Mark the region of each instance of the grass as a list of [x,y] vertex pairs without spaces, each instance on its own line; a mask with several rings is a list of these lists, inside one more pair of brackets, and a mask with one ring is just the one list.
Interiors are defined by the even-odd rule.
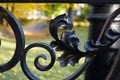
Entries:
[[[48,55],[47,51],[41,48],[34,48],[30,50],[27,55],[27,63],[30,69],[33,73],[34,74],[42,80],[62,80],[73,73],[74,72],[78,69],[83,62],[84,60],[84,58],[80,60],[78,64],[74,67],[73,67],[69,65],[67,67],[63,68],[61,68],[59,63],[57,60],[53,68],[48,71],[45,72],[39,71],[34,67],[34,63],[33,62],[35,58],[35,56],[36,56],[40,53],[46,54],[48,56],[48,60],[46,61],[42,59],[39,59],[40,62],[42,62],[42,64],[48,64],[48,63],[50,59],[49,55]],[[2,64],[10,60],[11,57],[13,56],[15,48],[15,40],[7,38],[1,37],[2,41],[2,43],[0,49],[1,53],[0,54],[0,64]],[[0,73],[0,80],[28,80],[28,79],[24,74],[22,71],[20,64],[19,62],[15,67],[10,70],[7,71],[3,73]],[[76,34],[79,38],[81,42],[81,44],[79,48],[80,50],[84,50],[84,43],[85,43],[87,39],[88,29],[87,27],[75,27],[74,29],[76,32]],[[30,40],[26,40],[26,46],[34,42],[44,42],[49,44],[53,39],[51,36],[45,39]],[[76,80],[83,80],[84,74],[83,74]],[[57,56],[60,56],[61,54],[61,52],[56,52]]]

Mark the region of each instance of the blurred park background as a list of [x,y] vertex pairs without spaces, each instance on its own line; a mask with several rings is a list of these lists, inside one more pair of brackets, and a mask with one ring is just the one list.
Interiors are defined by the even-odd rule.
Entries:
[[[76,32],[77,37],[79,37],[81,44],[79,48],[82,50],[84,50],[84,43],[86,42],[88,33],[88,29],[89,23],[86,18],[90,10],[90,6],[87,4],[82,4],[58,3],[0,3],[0,7],[1,6],[7,9],[14,14],[14,15],[18,20],[22,26],[22,28],[23,28],[26,40],[26,46],[34,42],[45,42],[49,44],[53,39],[50,35],[49,30],[49,25],[50,19],[54,19],[57,16],[65,13],[69,15],[72,19],[74,27],[73,30],[77,31]],[[48,64],[50,59],[49,58],[49,54],[44,49],[40,48],[32,48],[28,53],[27,58],[27,62],[29,67],[33,73],[41,79],[44,80],[61,80],[73,73],[76,69],[77,70],[84,61],[84,58],[80,60],[78,64],[74,67],[73,67],[69,65],[67,67],[63,68],[61,68],[59,62],[56,61],[55,65],[54,66],[50,71],[44,72],[38,71],[34,66],[34,62],[35,56],[37,56],[40,52],[44,53],[48,56],[48,60],[47,61],[40,59],[40,62],[44,64]],[[15,47],[16,46],[15,41],[16,43],[13,32],[10,26],[7,22],[6,20],[0,18],[0,37],[1,41],[0,54],[0,64],[6,63],[6,62],[10,60],[14,53]],[[0,73],[0,80],[28,80],[22,71],[19,62],[14,68],[6,72],[2,73]],[[83,80],[84,76],[84,74],[77,79],[78,80]],[[57,52],[57,56],[60,56],[62,52]],[[62,31],[61,29],[60,33]]]

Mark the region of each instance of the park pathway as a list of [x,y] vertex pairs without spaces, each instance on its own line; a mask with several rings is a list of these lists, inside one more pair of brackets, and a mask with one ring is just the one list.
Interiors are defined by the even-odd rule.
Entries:
[[[30,25],[28,25],[25,27],[23,27],[24,33],[26,38],[32,39],[45,38],[49,36],[50,34],[48,29],[49,28],[41,24],[41,23],[40,19],[39,21],[36,21]],[[49,24],[48,22],[47,24]],[[28,28],[28,26],[29,26],[29,27]]]

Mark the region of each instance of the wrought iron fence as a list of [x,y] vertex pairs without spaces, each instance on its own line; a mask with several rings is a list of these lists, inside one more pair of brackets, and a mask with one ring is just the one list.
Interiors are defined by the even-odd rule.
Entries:
[[[120,8],[119,8],[112,13],[107,19],[102,28],[99,35],[96,39],[90,39],[85,43],[85,47],[86,51],[85,52],[81,51],[78,47],[79,47],[80,40],[76,37],[76,32],[74,31],[71,32],[72,27],[73,29],[73,24],[71,19],[70,18],[67,14],[63,14],[58,16],[55,18],[50,20],[49,29],[50,33],[52,36],[54,40],[49,44],[43,43],[41,42],[29,44],[26,48],[25,45],[25,39],[22,27],[21,26],[18,21],[13,14],[6,9],[2,7],[0,7],[0,17],[5,18],[6,20],[10,25],[15,35],[16,41],[16,48],[13,56],[11,60],[4,64],[1,64],[0,67],[0,71],[1,73],[6,71],[12,68],[20,61],[21,65],[21,67],[25,75],[31,80],[39,80],[39,78],[32,73],[28,67],[26,63],[26,57],[29,50],[35,47],[41,47],[45,49],[49,52],[51,59],[50,63],[46,66],[43,65],[39,63],[38,59],[41,58],[46,59],[46,55],[43,54],[37,55],[35,59],[34,58],[34,63],[36,68],[41,71],[47,71],[53,67],[56,60],[56,54],[53,48],[55,48],[56,51],[61,51],[64,53],[59,57],[57,59],[60,63],[61,66],[64,67],[68,65],[69,63],[71,66],[75,66],[82,57],[85,57],[86,59],[84,63],[80,66],[78,70],[77,70],[72,74],[64,79],[65,80],[74,80],[84,72],[91,64],[97,55],[99,55],[110,48],[120,37],[120,32],[119,32],[116,30],[111,28],[110,26],[114,21],[114,19],[118,16],[120,12]],[[114,59],[114,61],[108,73],[104,80],[115,80],[117,71],[119,66],[119,62],[120,58],[119,59],[120,53],[118,50],[117,53]],[[61,37],[58,36],[59,27],[61,27],[61,26],[65,29],[67,30],[61,34]],[[93,19],[92,20],[95,18],[92,16]],[[88,80],[87,78],[86,80]]]

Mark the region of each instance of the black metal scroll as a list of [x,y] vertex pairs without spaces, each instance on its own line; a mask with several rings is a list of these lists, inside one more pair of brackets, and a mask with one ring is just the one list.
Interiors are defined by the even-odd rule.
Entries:
[[[62,67],[68,66],[66,65],[68,64],[72,64],[70,65],[74,66],[76,62],[77,64],[79,60],[82,57],[86,57],[86,62],[73,74],[65,79],[66,80],[73,80],[77,78],[89,65],[92,60],[92,59],[96,54],[100,53],[105,50],[109,48],[112,44],[120,38],[120,34],[119,32],[115,30],[110,28],[110,26],[112,22],[119,14],[120,12],[120,8],[118,9],[111,14],[110,17],[109,17],[104,25],[102,30],[97,40],[98,41],[94,41],[92,40],[88,41],[85,43],[85,47],[86,51],[84,52],[82,52],[82,51],[78,49],[78,46],[80,42],[78,38],[76,37],[75,32],[76,31],[71,32],[66,31],[61,34],[61,38],[59,39],[57,34],[58,30],[58,28],[62,26],[63,27],[66,29],[66,28],[71,29],[72,27],[70,26],[73,26],[71,21],[68,16],[64,14],[57,17],[53,20],[51,20],[50,25],[50,30],[51,34],[55,40],[56,41],[51,42],[51,46],[56,47],[56,51],[63,51],[63,54],[58,59],[58,60],[60,63]],[[105,39],[106,42],[102,42],[101,39]],[[109,27],[107,30],[106,27]],[[69,22],[67,21],[70,20]]]
[[29,69],[26,63],[26,55],[28,51],[32,48],[36,47],[40,47],[44,48],[49,52],[51,57],[51,61],[49,65],[45,66],[40,64],[38,60],[40,58],[42,58],[46,60],[47,59],[45,55],[43,54],[41,54],[37,56],[36,57],[34,61],[35,66],[38,70],[42,71],[46,71],[52,68],[55,62],[56,58],[56,56],[53,50],[48,44],[44,43],[32,43],[34,44],[30,44],[27,48],[26,46],[23,57],[21,61],[21,66],[23,71],[27,77],[31,80],[39,80],[36,76],[35,77],[33,73],[32,75],[32,73]]
[[[71,31],[73,27],[73,25],[72,21],[69,16],[65,14],[61,15],[50,21],[49,29],[52,36],[55,40],[56,41],[52,41],[50,45],[49,44],[38,42],[40,43],[33,43],[29,45],[25,48],[25,40],[23,31],[21,26],[18,22],[16,18],[7,10],[1,7],[0,8],[0,17],[5,18],[8,22],[13,30],[16,40],[16,49],[14,55],[10,61],[4,64],[0,65],[0,72],[3,72],[12,68],[20,61],[21,62],[21,66],[23,71],[28,78],[28,79],[33,80],[39,80],[30,70],[27,65],[26,60],[27,52],[31,49],[35,47],[41,47],[46,49],[50,54],[51,59],[50,63],[46,66],[39,63],[38,59],[42,58],[46,60],[46,56],[43,54],[38,55],[34,60],[34,64],[37,69],[41,71],[47,71],[53,67],[56,59],[56,56],[54,51],[53,48],[54,46],[56,51],[63,51],[63,54],[57,59],[60,63],[61,66],[64,67],[68,65],[69,64],[73,66],[76,66],[74,65],[80,61],[78,60],[82,57],[85,57],[86,59],[85,63],[73,74],[64,79],[67,80],[73,80],[77,78],[89,65],[92,61],[93,57],[97,54],[107,49],[116,41],[120,38],[120,32],[110,28],[110,26],[113,20],[118,16],[120,12],[120,8],[113,12],[107,20],[97,40],[96,41],[90,40],[85,43],[85,47],[86,51],[84,52],[78,49],[80,42],[79,38],[76,37],[75,31]],[[58,36],[58,32],[60,27],[66,29],[60,36]],[[102,42],[101,39],[105,39],[106,42]],[[107,30],[106,27],[109,27]]]
[[3,19],[7,19],[6,20],[10,25],[13,30],[14,34],[15,34],[16,42],[16,48],[14,52],[14,56],[11,58],[11,60],[6,63],[0,65],[0,72],[3,72],[12,68],[18,63],[21,58],[21,57],[23,54],[25,44],[25,40],[23,31],[21,26],[15,17],[16,16],[12,16],[14,15],[8,11],[9,10],[2,8],[4,7],[0,7],[0,17],[5,18]]

